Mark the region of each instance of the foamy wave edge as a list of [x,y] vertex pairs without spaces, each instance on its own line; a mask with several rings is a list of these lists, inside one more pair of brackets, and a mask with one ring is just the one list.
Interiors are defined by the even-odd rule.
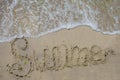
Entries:
[[107,31],[105,32],[97,28],[97,26],[90,23],[71,23],[64,25],[50,30],[45,32],[43,32],[39,34],[34,36],[26,34],[18,34],[14,36],[6,38],[7,37],[0,39],[0,43],[3,42],[9,42],[16,38],[24,38],[22,37],[31,38],[40,38],[40,37],[53,32],[56,32],[63,29],[70,29],[75,28],[79,26],[80,27],[84,27],[82,26],[87,27],[89,27],[93,30],[97,32],[101,32],[102,34],[109,35],[113,35],[120,34],[120,31],[111,31],[113,32]]

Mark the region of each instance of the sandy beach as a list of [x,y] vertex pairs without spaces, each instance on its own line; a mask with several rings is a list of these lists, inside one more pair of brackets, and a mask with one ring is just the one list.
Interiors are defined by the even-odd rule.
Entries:
[[120,22],[120,0],[0,0],[0,80],[120,80]]
[[78,26],[77,28],[69,29],[70,30],[65,29],[52,33],[46,35],[39,38],[24,38],[16,39],[10,42],[8,42],[0,43],[0,80],[120,80],[120,51],[120,35],[105,35],[99,32],[97,32],[93,30],[86,26],[80,27]]

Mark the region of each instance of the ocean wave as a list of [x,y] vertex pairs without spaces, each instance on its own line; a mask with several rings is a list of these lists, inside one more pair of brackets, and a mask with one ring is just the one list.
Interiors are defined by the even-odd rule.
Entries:
[[26,37],[39,37],[46,34],[57,31],[64,28],[69,29],[69,28],[73,28],[79,25],[86,25],[97,31],[99,31],[103,33],[104,34],[120,34],[120,4],[119,0],[75,0],[3,0],[1,1],[0,2],[0,42],[10,41],[15,38]]

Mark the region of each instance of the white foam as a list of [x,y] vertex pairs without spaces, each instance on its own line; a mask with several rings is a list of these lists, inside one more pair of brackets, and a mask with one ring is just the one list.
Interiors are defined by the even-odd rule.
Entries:
[[[78,27],[82,26],[82,28],[84,24],[85,25],[88,27],[92,27],[91,28],[96,31],[100,32],[102,31],[98,29],[96,27],[90,23],[81,23],[83,24],[77,23],[69,23],[69,24],[61,26],[57,28],[55,28],[51,30],[45,31],[47,32],[42,32],[42,33],[34,36],[30,35],[23,34],[19,35],[16,35],[12,37],[4,38],[0,38],[0,42],[9,42],[14,39],[16,38],[29,37],[34,38],[38,38],[47,34],[58,31],[64,29],[69,29],[74,28],[80,26]],[[120,31],[114,31],[112,32],[102,32],[104,34],[114,35],[115,34],[120,34]]]
[[[40,37],[46,34],[50,33],[63,29],[68,29],[76,27],[80,25],[86,25],[92,29],[96,31],[101,32],[104,34],[108,34],[111,35],[116,34],[120,34],[120,15],[118,9],[119,11],[120,6],[119,5],[115,5],[109,7],[107,13],[103,13],[101,12],[99,7],[102,7],[96,5],[96,8],[93,8],[94,2],[94,0],[88,0],[88,3],[84,2],[84,0],[74,0],[71,4],[69,0],[62,0],[64,1],[60,3],[63,5],[63,4],[66,6],[62,7],[61,6],[61,5],[57,3],[57,0],[55,0],[55,3],[50,2],[50,0],[42,0],[46,2],[42,4],[40,4],[35,0],[29,1],[31,0],[14,0],[10,3],[12,4],[7,4],[3,5],[4,8],[5,6],[7,10],[5,10],[1,8],[3,11],[4,12],[0,23],[0,42],[3,42],[10,41],[16,38],[27,37],[36,37],[34,38]],[[18,5],[19,2],[19,5],[17,9],[15,10],[16,12],[14,12],[14,8]],[[76,21],[74,21],[74,18],[77,18]],[[116,3],[117,0],[114,0],[116,1],[112,3]],[[103,3],[98,1],[97,3]],[[51,8],[53,8],[53,11],[51,11]],[[106,27],[106,30],[104,30],[104,27]],[[39,31],[39,28],[41,28],[41,31]],[[15,13],[16,14],[18,15],[16,17]],[[35,4],[34,6],[33,4],[34,2]],[[17,11],[19,13],[16,13]],[[33,5],[33,7],[31,6]],[[37,8],[36,6],[37,4]],[[103,6],[104,8],[104,5]],[[27,11],[24,11],[25,10]],[[39,11],[40,10],[42,11]]]

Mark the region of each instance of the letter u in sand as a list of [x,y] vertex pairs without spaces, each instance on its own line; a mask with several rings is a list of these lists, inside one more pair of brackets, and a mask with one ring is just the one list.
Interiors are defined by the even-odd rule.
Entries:
[[44,63],[45,61],[44,65],[45,63],[45,68],[48,70],[52,70],[54,66],[53,59],[53,55],[49,49],[44,49]]
[[57,47],[53,47],[52,51],[53,57],[54,66],[54,70],[57,70],[55,71],[59,70],[60,65],[59,60],[59,56],[60,58],[59,53],[59,48]]

